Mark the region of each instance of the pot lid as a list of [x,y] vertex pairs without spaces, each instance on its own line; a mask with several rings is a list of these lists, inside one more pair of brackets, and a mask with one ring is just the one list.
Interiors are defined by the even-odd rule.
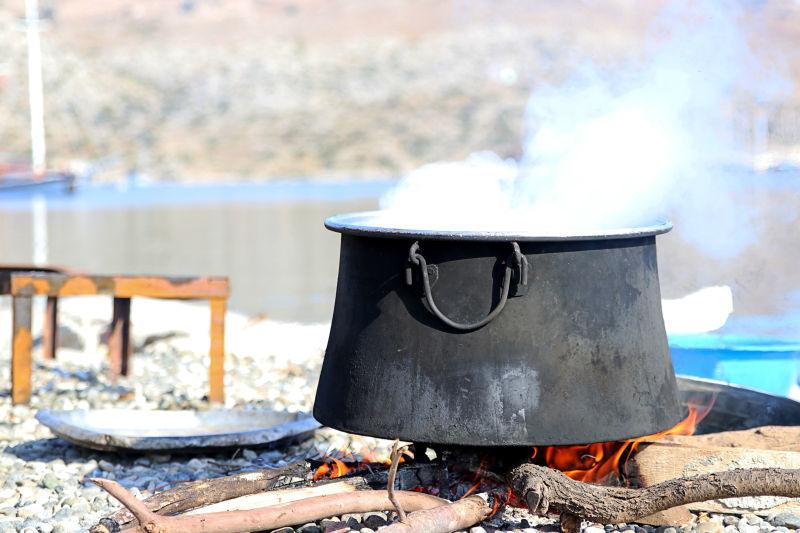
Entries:
[[593,228],[567,225],[542,228],[524,227],[520,224],[509,223],[501,227],[498,223],[492,228],[480,229],[480,224],[476,223],[474,228],[467,228],[458,222],[440,223],[438,227],[425,227],[422,222],[416,223],[406,220],[413,217],[404,216],[405,223],[401,224],[399,214],[388,211],[366,211],[332,216],[325,221],[325,226],[330,230],[344,234],[391,238],[410,238],[450,240],[503,241],[552,241],[632,238],[659,235],[668,232],[672,227],[671,222],[664,218],[656,218],[629,225],[600,225]]

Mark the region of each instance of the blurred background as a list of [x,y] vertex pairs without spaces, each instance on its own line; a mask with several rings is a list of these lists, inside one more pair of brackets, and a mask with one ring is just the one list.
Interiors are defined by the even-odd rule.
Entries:
[[[375,208],[380,197],[408,172],[435,161],[460,161],[476,151],[491,151],[503,158],[520,158],[526,133],[525,114],[531,93],[544,85],[556,85],[585,63],[612,66],[642,54],[653,21],[669,2],[620,0],[578,2],[341,0],[272,1],[268,0],[39,0],[38,19],[47,168],[75,174],[74,192],[65,192],[63,183],[22,187],[13,182],[0,189],[0,256],[3,262],[53,264],[104,273],[221,274],[232,277],[231,309],[284,321],[327,322],[331,316],[338,260],[338,236],[323,230],[323,218],[336,213]],[[800,90],[794,86],[767,101],[746,92],[733,92],[728,102],[731,133],[743,148],[734,163],[747,170],[747,183],[737,193],[749,216],[738,223],[758,227],[759,236],[734,256],[718,257],[689,239],[675,216],[676,229],[658,241],[663,297],[676,300],[709,285],[732,287],[735,333],[800,339],[800,166]],[[22,0],[0,2],[0,140],[0,162],[9,176],[31,164],[31,127],[26,6]],[[780,69],[793,83],[800,74],[800,2],[792,0],[742,0],[736,3],[760,29],[746,36],[768,69]]]

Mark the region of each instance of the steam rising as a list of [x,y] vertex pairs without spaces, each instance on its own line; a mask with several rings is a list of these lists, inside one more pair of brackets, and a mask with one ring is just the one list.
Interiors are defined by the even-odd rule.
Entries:
[[721,257],[735,255],[755,237],[754,225],[747,222],[749,215],[734,199],[747,172],[751,150],[736,135],[732,112],[734,99],[764,102],[789,88],[779,76],[769,73],[748,47],[745,29],[739,25],[749,15],[733,2],[670,3],[652,27],[648,43],[623,65],[607,70],[586,63],[558,86],[541,86],[531,94],[525,120],[527,132],[520,161],[504,160],[491,153],[474,154],[462,162],[429,164],[409,174],[381,200],[381,224],[447,230],[513,230],[545,234],[642,225],[664,217],[677,217],[692,242]]

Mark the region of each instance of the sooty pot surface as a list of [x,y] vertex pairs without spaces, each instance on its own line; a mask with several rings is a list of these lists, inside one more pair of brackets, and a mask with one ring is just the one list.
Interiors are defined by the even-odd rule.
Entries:
[[388,228],[372,222],[375,214],[366,213],[330,218],[325,225],[341,234],[340,267],[333,320],[313,413],[321,423],[347,432],[426,443],[475,446],[515,446],[577,444],[616,440],[657,433],[678,423],[682,415],[662,317],[654,235],[670,230],[667,223],[586,234],[558,235],[530,235],[515,233],[442,232]]

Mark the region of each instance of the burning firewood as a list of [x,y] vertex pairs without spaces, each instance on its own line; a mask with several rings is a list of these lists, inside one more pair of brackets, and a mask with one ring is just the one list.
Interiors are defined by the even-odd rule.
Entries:
[[[265,508],[242,511],[231,511],[166,517],[154,513],[141,501],[116,482],[104,479],[91,480],[122,503],[139,520],[139,526],[128,530],[132,533],[188,533],[193,532],[214,533],[244,533],[305,523],[343,514],[393,510],[394,506],[389,499],[387,491],[358,491],[343,495],[339,494],[315,497]],[[450,502],[424,493],[400,491],[395,493],[403,508],[411,512],[439,507]]]
[[482,521],[492,513],[492,507],[489,503],[488,495],[482,494],[467,497],[455,502],[446,504],[432,509],[418,511],[408,514],[402,522],[398,522],[378,529],[379,533],[449,533],[468,528]]
[[795,470],[775,468],[739,469],[690,477],[672,479],[647,488],[636,489],[600,486],[576,481],[553,469],[527,463],[512,470],[508,478],[514,494],[528,505],[532,512],[545,513],[550,509],[562,512],[562,527],[572,528],[583,519],[606,523],[634,522],[639,518],[667,509],[689,503],[721,498],[765,495],[795,497],[800,496],[800,469]]

